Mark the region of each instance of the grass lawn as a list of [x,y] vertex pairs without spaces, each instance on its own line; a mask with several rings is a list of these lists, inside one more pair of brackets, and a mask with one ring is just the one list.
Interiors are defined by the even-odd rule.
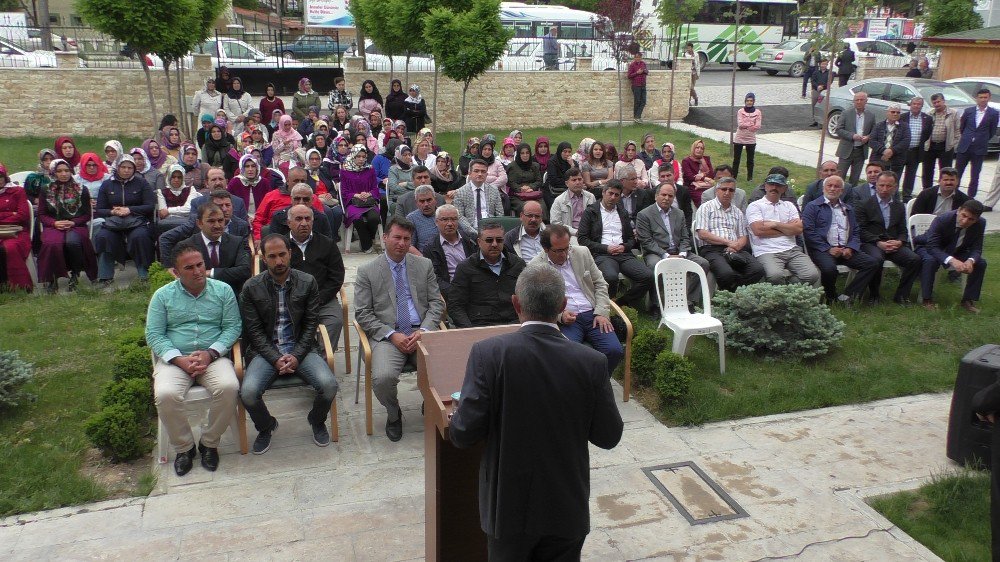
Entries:
[[[83,431],[84,421],[97,410],[100,392],[111,378],[110,363],[113,342],[121,331],[141,323],[148,299],[144,289],[124,290],[106,296],[83,288],[78,295],[54,296],[0,295],[0,348],[20,350],[21,358],[35,365],[35,377],[25,389],[37,396],[37,401],[2,413],[0,417],[0,516],[95,501],[119,494],[133,495],[138,490],[117,490],[107,486],[88,463],[90,444]],[[147,478],[140,488],[148,488]]]
[[948,562],[969,561],[982,561],[990,559],[990,473],[970,471],[957,474],[937,477],[930,483],[914,491],[875,498],[869,501],[872,507],[909,535]]

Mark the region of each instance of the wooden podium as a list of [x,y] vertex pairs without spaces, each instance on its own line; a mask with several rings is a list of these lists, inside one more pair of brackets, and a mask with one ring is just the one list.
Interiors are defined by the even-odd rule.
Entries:
[[422,334],[417,351],[418,385],[424,400],[425,448],[425,560],[430,561],[487,561],[487,538],[481,529],[478,505],[479,466],[483,444],[464,450],[453,446],[448,438],[449,415],[452,411],[451,395],[460,390],[464,381],[469,352],[474,343],[490,337],[516,331],[520,325],[499,326],[428,332]]

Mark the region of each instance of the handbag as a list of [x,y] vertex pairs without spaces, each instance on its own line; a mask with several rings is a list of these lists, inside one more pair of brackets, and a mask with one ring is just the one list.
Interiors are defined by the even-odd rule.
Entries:
[[146,220],[142,217],[134,215],[129,215],[124,217],[116,216],[110,216],[104,219],[103,228],[117,232],[126,232],[146,224]]
[[357,195],[351,197],[350,204],[353,206],[359,208],[365,208],[374,207],[378,202],[377,198],[371,197],[364,199],[361,198]]

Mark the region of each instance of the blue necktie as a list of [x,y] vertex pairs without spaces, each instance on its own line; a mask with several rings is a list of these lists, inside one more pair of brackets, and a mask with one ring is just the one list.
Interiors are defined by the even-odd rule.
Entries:
[[406,284],[406,279],[402,264],[394,264],[393,268],[395,272],[394,279],[396,294],[396,318],[397,330],[407,336],[411,335],[413,331],[409,312],[408,301],[408,294]]

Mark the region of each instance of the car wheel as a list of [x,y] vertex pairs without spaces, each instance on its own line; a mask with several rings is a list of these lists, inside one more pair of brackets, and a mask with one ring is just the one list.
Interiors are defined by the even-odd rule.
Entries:
[[286,60],[289,60],[294,58],[294,53],[291,51],[287,51],[287,50],[282,52],[282,58]]
[[753,65],[753,63],[737,63],[739,70],[746,71],[751,69]]
[[766,74],[767,74],[770,76],[775,76],[779,73],[778,72],[777,70],[769,69],[765,69]]
[[699,73],[704,69],[708,62],[707,54],[703,53],[698,53],[699,67]]
[[789,71],[789,75],[796,78],[801,78],[804,73],[806,68],[804,63],[802,61],[798,61],[791,65]]
[[839,110],[832,110],[829,114],[827,119],[827,123],[826,127],[827,133],[831,138],[836,138],[836,131],[838,127],[842,112]]

